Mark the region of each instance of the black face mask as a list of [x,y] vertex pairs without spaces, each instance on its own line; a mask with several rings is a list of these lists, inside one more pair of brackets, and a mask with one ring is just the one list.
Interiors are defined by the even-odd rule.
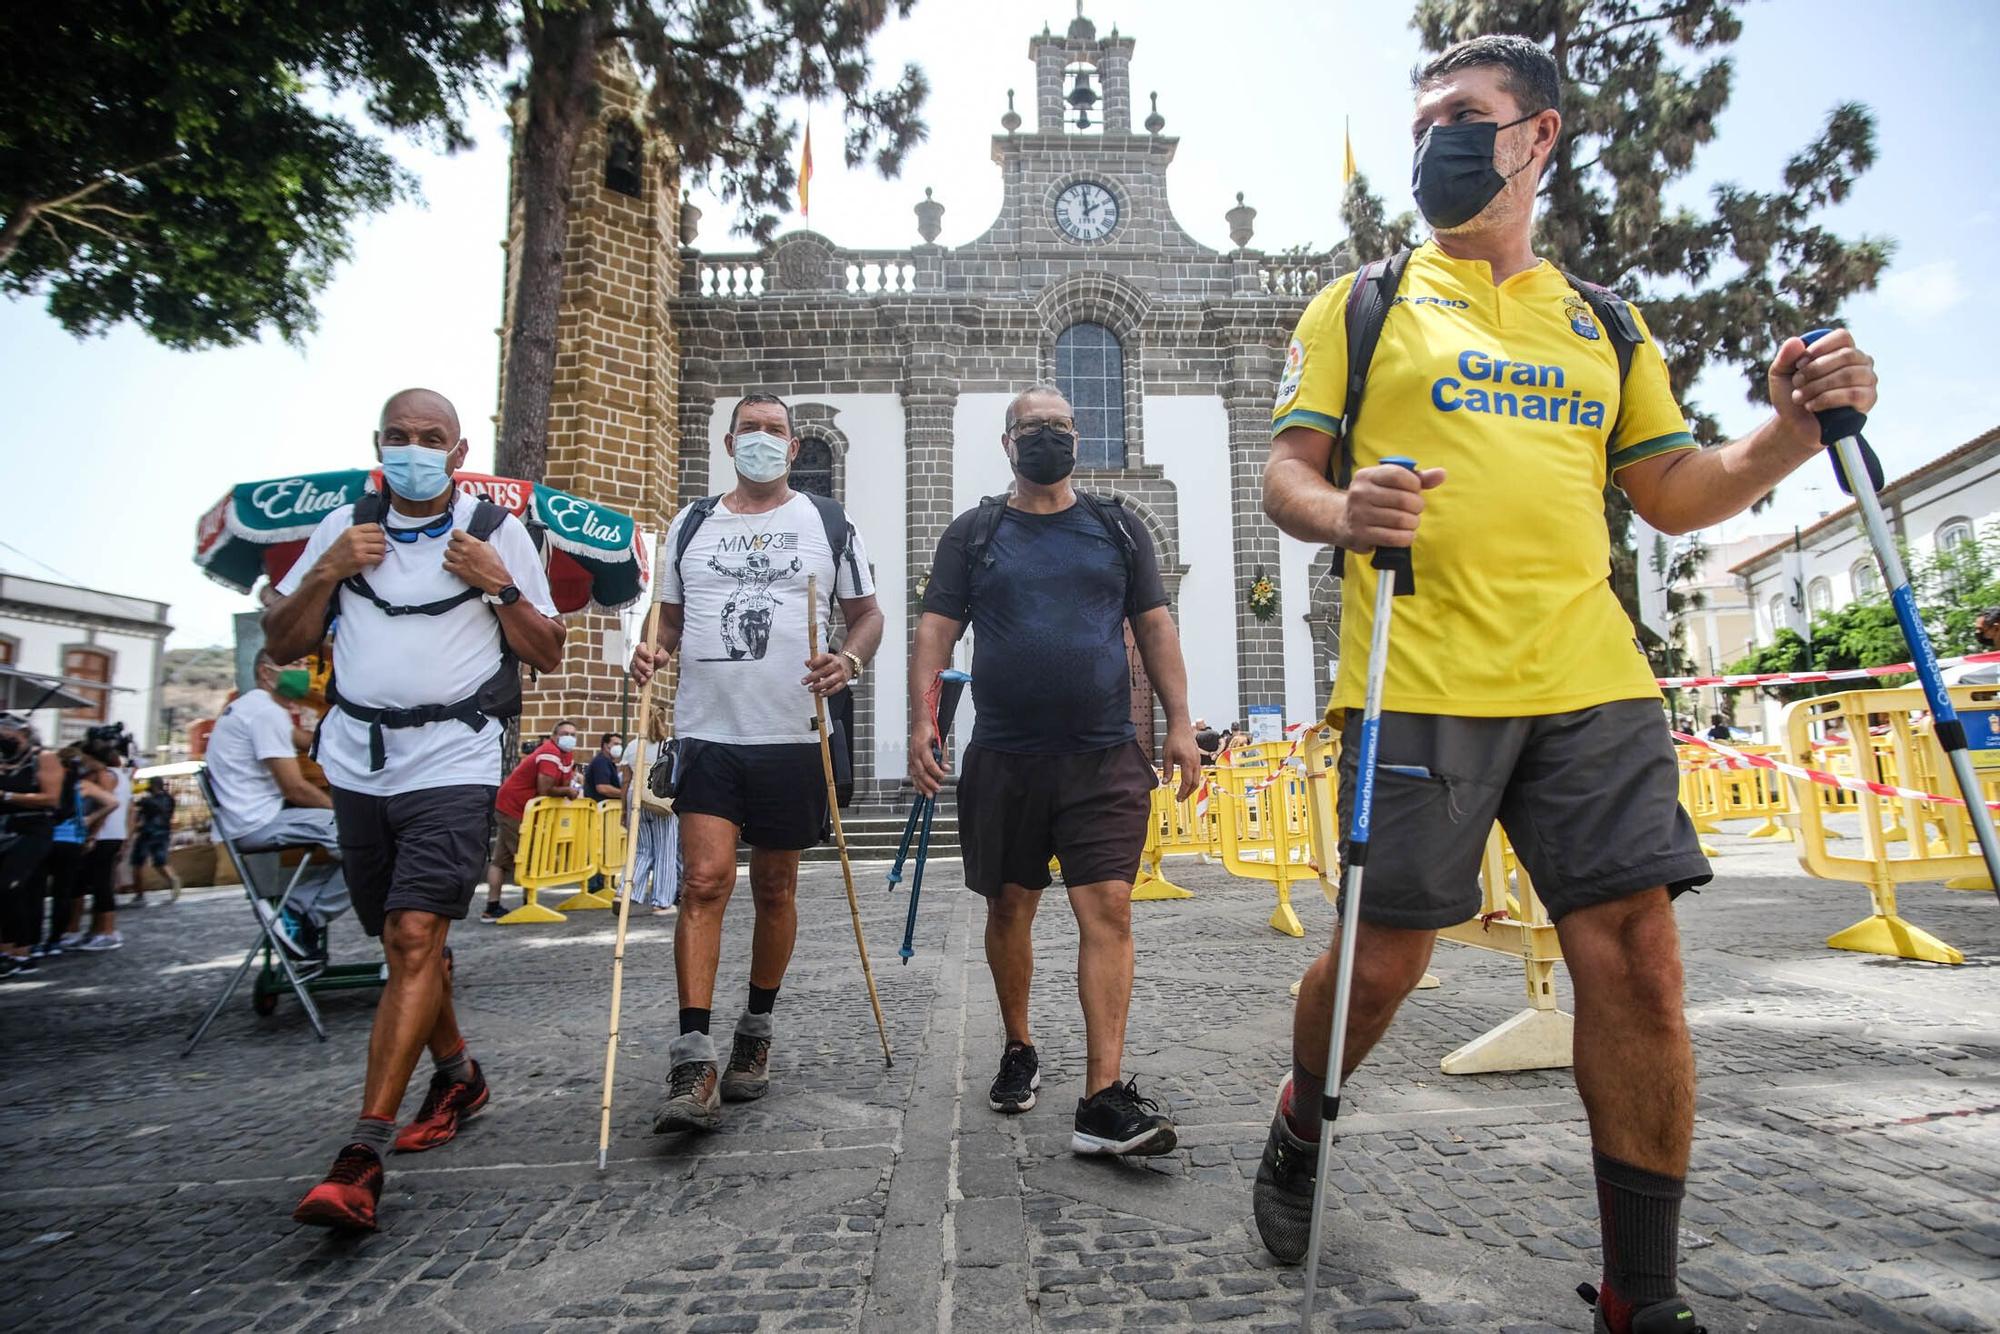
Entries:
[[1478,122],[1429,127],[1417,144],[1413,161],[1412,188],[1419,211],[1433,228],[1450,229],[1473,219],[1499,194],[1513,173],[1503,176],[1493,165],[1497,132],[1534,118],[1531,114],[1505,124]]
[[18,753],[22,747],[22,743],[17,738],[9,737],[0,737],[0,754],[11,756]]
[[1031,434],[1014,441],[1016,471],[1026,480],[1043,486],[1052,485],[1071,475],[1076,465],[1076,435],[1045,426]]

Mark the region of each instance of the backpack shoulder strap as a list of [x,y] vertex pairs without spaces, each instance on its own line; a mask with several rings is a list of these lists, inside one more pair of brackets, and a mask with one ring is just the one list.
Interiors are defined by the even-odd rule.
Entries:
[[970,588],[972,575],[985,558],[985,554],[1002,519],[1009,497],[1005,494],[983,497],[979,502],[964,549],[966,560],[967,587]]
[[1103,528],[1118,550],[1129,580],[1134,572],[1137,556],[1137,542],[1127,521],[1127,511],[1121,497],[1108,495],[1101,496],[1079,488],[1076,492],[1079,499]]
[[469,535],[480,540],[488,540],[510,514],[507,509],[489,500],[482,498],[477,501],[467,528]]
[[351,523],[355,525],[383,522],[387,511],[387,499],[384,493],[375,491],[365,491],[354,503]]
[[852,541],[854,529],[840,503],[832,498],[812,492],[806,492],[822,522],[836,572],[836,584],[839,564],[844,560],[848,562],[854,586],[859,587],[862,581]]
[[719,504],[721,495],[699,498],[691,504],[677,536],[673,559],[673,568],[678,578],[680,572],[682,560],[696,533]]
[[1564,270],[1563,278],[1588,305],[1607,335],[1616,355],[1621,393],[1636,347],[1646,341],[1629,302],[1607,287],[1583,280]]
[[1346,393],[1334,464],[1336,485],[1345,488],[1353,472],[1352,431],[1362,403],[1369,371],[1385,322],[1413,252],[1406,249],[1359,269],[1347,297],[1344,321],[1348,371]]

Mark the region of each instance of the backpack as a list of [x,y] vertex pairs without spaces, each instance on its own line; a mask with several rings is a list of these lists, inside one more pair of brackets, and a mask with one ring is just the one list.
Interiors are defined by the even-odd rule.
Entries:
[[[1101,497],[1079,488],[1074,492],[1080,505],[1088,511],[1110,538],[1124,565],[1128,588],[1135,576],[1138,544],[1127,522],[1127,514],[1122,499],[1115,496]],[[992,563],[987,551],[1007,508],[1008,493],[982,498],[965,545],[966,585],[969,597],[974,573],[983,564]]]
[[[839,502],[812,492],[798,492],[810,500],[819,514],[836,571],[843,559],[848,563],[855,587],[861,587],[862,578],[853,546],[854,528]],[[680,577],[682,560],[696,533],[714,512],[722,499],[722,495],[712,495],[693,501],[677,535],[673,559],[673,568],[676,578]]]
[[[356,704],[338,695],[330,665],[325,695],[330,704],[369,725],[370,772],[378,772],[386,766],[385,731],[420,726],[449,719],[463,722],[475,732],[482,731],[489,718],[511,719],[520,715],[522,703],[519,662],[502,633],[501,660],[494,674],[470,696],[448,704],[430,704],[400,708],[378,708]],[[389,603],[370,586],[364,574],[358,572],[342,582],[328,605],[327,628],[333,627],[341,589],[367,600],[389,617],[411,615],[438,616],[483,595],[479,589],[469,586],[457,594],[425,604],[399,605]],[[483,498],[478,500],[465,530],[474,538],[487,541],[509,515],[506,509]],[[384,522],[389,499],[381,492],[366,492],[354,504],[352,525]],[[318,759],[322,718],[309,754]]]
[[[1343,491],[1351,482],[1354,465],[1351,434],[1361,406],[1368,373],[1385,323],[1413,251],[1405,249],[1385,258],[1371,262],[1357,271],[1345,303],[1345,325],[1348,371],[1345,402],[1329,478]],[[1609,339],[1616,356],[1620,393],[1637,347],[1646,341],[1629,303],[1606,287],[1585,281],[1568,272],[1560,271],[1563,278],[1588,306]]]

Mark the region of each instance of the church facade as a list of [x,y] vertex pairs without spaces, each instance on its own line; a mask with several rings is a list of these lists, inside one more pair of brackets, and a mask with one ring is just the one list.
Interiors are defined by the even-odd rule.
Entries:
[[[655,343],[672,361],[673,439],[638,431],[652,457],[593,461],[590,445],[551,453],[550,483],[609,498],[639,485],[642,521],[662,527],[678,504],[732,485],[723,439],[735,400],[752,391],[775,392],[791,403],[802,448],[792,484],[839,498],[866,541],[888,626],[877,663],[856,690],[856,775],[867,797],[893,798],[907,771],[906,651],[937,539],[952,518],[1011,481],[1001,442],[1004,407],[1023,386],[1053,381],[1074,405],[1081,435],[1076,484],[1120,499],[1152,534],[1184,643],[1193,712],[1221,725],[1260,705],[1281,707],[1290,722],[1314,717],[1326,697],[1339,605],[1332,553],[1281,537],[1260,510],[1272,397],[1290,332],[1307,301],[1343,264],[1333,256],[1277,259],[1250,249],[1252,208],[1226,210],[1236,249],[1222,253],[1198,244],[1172,216],[1165,186],[1177,147],[1156,107],[1136,126],[1130,63],[1135,41],[1078,19],[1060,36],[1045,29],[1027,44],[1035,75],[1032,127],[1010,102],[990,149],[1005,186],[1000,212],[980,237],[956,248],[936,245],[944,205],[928,196],[914,207],[918,242],[903,251],[853,250],[811,230],[792,230],[754,254],[702,250],[696,210],[682,209],[668,238],[661,208],[627,210],[646,219],[650,292],[672,283]],[[1133,654],[1135,721],[1149,746],[1163,725]],[[1260,573],[1279,588],[1278,612],[1268,620],[1252,614],[1247,590]],[[665,188],[671,175],[653,171],[646,184]]]

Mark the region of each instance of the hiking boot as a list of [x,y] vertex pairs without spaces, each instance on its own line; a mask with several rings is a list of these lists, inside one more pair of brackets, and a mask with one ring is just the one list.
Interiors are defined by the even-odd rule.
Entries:
[[720,1078],[720,1097],[730,1102],[753,1101],[762,1097],[769,1089],[768,1056],[773,1028],[772,1015],[746,1013],[739,1018],[734,1034],[731,1057]]
[[1032,1044],[1009,1043],[1002,1055],[999,1071],[989,1090],[989,1105],[992,1110],[1009,1114],[1023,1113],[1033,1108],[1037,1101],[1036,1091],[1040,1084],[1038,1053]]
[[440,1146],[455,1137],[462,1123],[483,1108],[489,1100],[489,1089],[477,1062],[470,1061],[470,1079],[451,1080],[440,1071],[433,1074],[425,1099],[415,1119],[401,1130],[394,1141],[393,1152],[416,1153]]
[[293,1219],[301,1223],[323,1227],[367,1231],[376,1231],[376,1212],[384,1177],[381,1159],[367,1144],[348,1144],[341,1150],[326,1178],[303,1198],[294,1211]]
[[1253,1218],[1261,1240],[1272,1256],[1289,1265],[1303,1260],[1309,1246],[1313,1194],[1319,1145],[1293,1134],[1287,1116],[1293,1090],[1289,1077],[1283,1086],[1253,1185]]
[[1171,1152],[1177,1145],[1176,1129],[1168,1117],[1161,1113],[1158,1103],[1138,1094],[1135,1077],[1123,1084],[1114,1083],[1087,1099],[1078,1100],[1071,1145],[1073,1153],[1085,1155],[1155,1156]]
[[688,1033],[676,1038],[669,1048],[670,1070],[667,1095],[655,1113],[654,1134],[712,1130],[718,1122],[721,1100],[717,1067],[712,1041],[707,1033]]
[[1605,1305],[1599,1301],[1599,1291],[1587,1283],[1578,1285],[1577,1292],[1594,1310],[1593,1334],[1706,1334],[1706,1327],[1700,1326],[1694,1314],[1685,1301],[1677,1297],[1639,1307],[1626,1307],[1629,1315],[1624,1324],[1614,1325]]

